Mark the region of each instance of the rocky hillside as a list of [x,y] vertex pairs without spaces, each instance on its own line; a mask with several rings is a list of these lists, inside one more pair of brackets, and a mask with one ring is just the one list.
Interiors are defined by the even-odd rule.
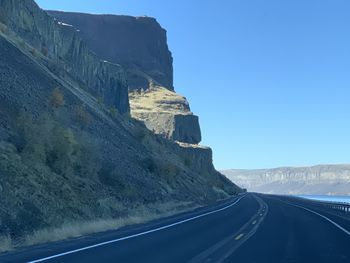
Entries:
[[136,17],[112,15],[96,15],[51,11],[47,11],[59,21],[71,25],[79,31],[80,36],[84,39],[88,46],[92,50],[103,60],[121,64],[126,71],[129,87],[131,110],[132,116],[144,122],[151,131],[173,140],[191,144],[198,144],[201,140],[201,134],[198,117],[191,112],[186,98],[175,93],[173,83],[172,55],[167,46],[166,32],[153,17]]
[[296,168],[292,167],[277,168],[273,169],[249,170],[230,170],[222,171],[229,179],[235,182],[240,186],[248,189],[248,191],[277,194],[303,194],[326,195],[350,195],[350,165],[317,165],[319,166],[305,167],[300,167]]
[[0,4],[0,200],[0,249],[6,249],[14,245],[29,244],[67,237],[71,231],[65,231],[65,227],[85,226],[84,233],[118,226],[117,221],[123,219],[123,223],[134,222],[131,218],[141,221],[169,213],[210,203],[237,193],[241,190],[215,170],[212,164],[210,149],[169,140],[148,130],[143,123],[130,117],[128,86],[128,74],[122,65],[101,60],[89,47],[75,28],[54,18],[41,9],[31,0],[2,0]]

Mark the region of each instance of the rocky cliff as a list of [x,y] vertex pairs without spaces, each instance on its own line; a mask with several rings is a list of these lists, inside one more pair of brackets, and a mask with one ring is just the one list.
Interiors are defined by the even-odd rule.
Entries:
[[112,15],[97,15],[47,11],[59,21],[74,26],[88,45],[101,59],[122,65],[127,73],[130,95],[131,113],[134,118],[142,120],[151,131],[177,141],[193,144],[198,144],[201,140],[201,134],[198,117],[191,112],[186,98],[174,92],[173,79],[172,55],[168,48],[167,43],[166,31],[162,28],[154,18],[146,17],[136,17]]
[[305,167],[288,167],[271,169],[251,170],[230,170],[222,171],[228,178],[235,182],[240,186],[248,189],[248,191],[277,194],[303,194],[326,195],[350,195],[350,165],[317,165],[319,166]]
[[1,8],[2,20],[9,30],[19,36],[24,43],[31,46],[33,55],[43,58],[41,59],[58,74],[67,74],[67,79],[71,76],[93,95],[96,97],[101,97],[109,107],[115,107],[119,112],[124,113],[129,111],[128,91],[125,76],[122,68],[118,65],[103,61],[97,58],[95,54],[89,50],[85,43],[78,34],[77,30],[70,26],[53,19],[45,12],[38,8],[34,1],[4,0],[1,3]]
[[[7,240],[6,245],[24,245],[70,237],[65,227],[85,228],[83,232],[76,235],[118,227],[121,222],[132,223],[135,217],[140,222],[185,209],[207,204],[242,191],[214,169],[211,158],[211,150],[173,141],[151,133],[141,122],[128,117],[129,107],[126,73],[120,65],[101,61],[88,47],[74,28],[56,20],[44,12],[31,0],[1,0],[0,5],[0,176],[0,240]],[[0,242],[0,251],[4,248]]]
[[129,88],[133,90],[136,89],[148,89],[150,81],[154,81],[157,85],[173,90],[173,76],[172,55],[168,48],[166,32],[153,17],[138,17],[115,15],[97,15],[78,13],[51,11],[46,11],[51,15],[64,23],[69,24],[80,30],[80,35],[86,42],[90,49],[94,51],[101,59],[119,63],[125,68],[128,75]]

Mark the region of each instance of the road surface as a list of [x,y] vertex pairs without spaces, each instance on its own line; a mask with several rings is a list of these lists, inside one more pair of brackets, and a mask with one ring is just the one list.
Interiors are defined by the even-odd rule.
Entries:
[[193,263],[218,262],[270,263],[333,262],[350,263],[350,217],[336,215],[332,209],[318,207],[313,202],[294,198],[249,193],[217,204],[217,205],[146,224],[98,234],[87,237],[28,248],[15,252],[0,255],[0,262],[87,262],[149,262],[153,263],[162,262],[189,262]]

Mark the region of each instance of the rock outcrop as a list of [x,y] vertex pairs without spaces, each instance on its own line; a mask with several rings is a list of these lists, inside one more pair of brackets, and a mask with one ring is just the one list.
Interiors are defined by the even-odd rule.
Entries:
[[186,98],[175,93],[173,86],[173,76],[172,57],[167,45],[166,31],[162,28],[154,18],[146,17],[137,17],[110,15],[94,15],[78,13],[71,13],[52,11],[47,12],[63,23],[70,24],[79,30],[81,36],[87,44],[101,59],[120,64],[124,67],[127,74],[130,96],[131,116],[144,122],[149,129],[170,139],[186,143],[197,144],[201,141],[201,134],[198,117],[191,112]]
[[127,87],[125,74],[121,66],[100,60],[88,47],[73,27],[55,20],[37,6],[34,1],[10,0],[5,0],[1,2],[0,11],[2,15],[2,20],[8,29],[20,36],[22,40],[32,47],[32,55],[42,58],[48,65],[54,71],[68,74],[67,78],[70,76],[83,85],[91,94],[104,100],[104,103],[110,107],[114,107],[121,113],[125,113],[129,112],[128,88]]
[[149,17],[137,17],[117,15],[98,15],[52,11],[46,11],[60,21],[71,25],[80,30],[80,35],[86,42],[89,48],[95,52],[101,59],[121,64],[125,69],[128,75],[129,89],[148,89],[151,81],[170,90],[173,90],[173,76],[172,55],[168,48],[167,43],[166,31],[160,26],[156,19]]
[[157,134],[162,134],[166,137],[173,140],[193,144],[198,144],[201,140],[201,134],[198,117],[192,114],[187,100],[182,96],[174,92],[161,87],[152,86],[152,87],[145,91],[141,90],[134,91],[129,93],[131,108],[131,113],[134,118],[144,121],[145,125],[152,131]]
[[287,167],[271,169],[251,170],[230,170],[222,171],[222,173],[241,187],[246,188],[250,191],[255,192],[259,192],[273,194],[303,194],[326,195],[350,195],[350,165],[317,165],[319,166],[305,167]]

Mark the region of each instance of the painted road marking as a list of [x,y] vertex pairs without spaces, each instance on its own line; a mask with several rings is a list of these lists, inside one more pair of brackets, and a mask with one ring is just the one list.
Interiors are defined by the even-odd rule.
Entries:
[[240,239],[245,235],[243,233],[239,235],[235,238],[236,241]]
[[319,216],[326,220],[348,235],[350,235],[350,231],[349,231],[338,224],[327,217],[312,210],[295,204],[287,203],[289,204],[300,208],[310,212]]
[[68,255],[71,254],[83,251],[102,246],[110,244],[137,237],[145,235],[152,233],[179,225],[200,218],[213,214],[223,211],[237,204],[241,199],[245,197],[245,195],[243,195],[240,197],[234,202],[222,208],[209,212],[199,215],[177,222],[161,227],[153,229],[143,232],[135,234],[104,242],[89,246],[78,249],[73,250],[58,254],[43,258],[28,262],[29,263],[34,263],[41,262]]

